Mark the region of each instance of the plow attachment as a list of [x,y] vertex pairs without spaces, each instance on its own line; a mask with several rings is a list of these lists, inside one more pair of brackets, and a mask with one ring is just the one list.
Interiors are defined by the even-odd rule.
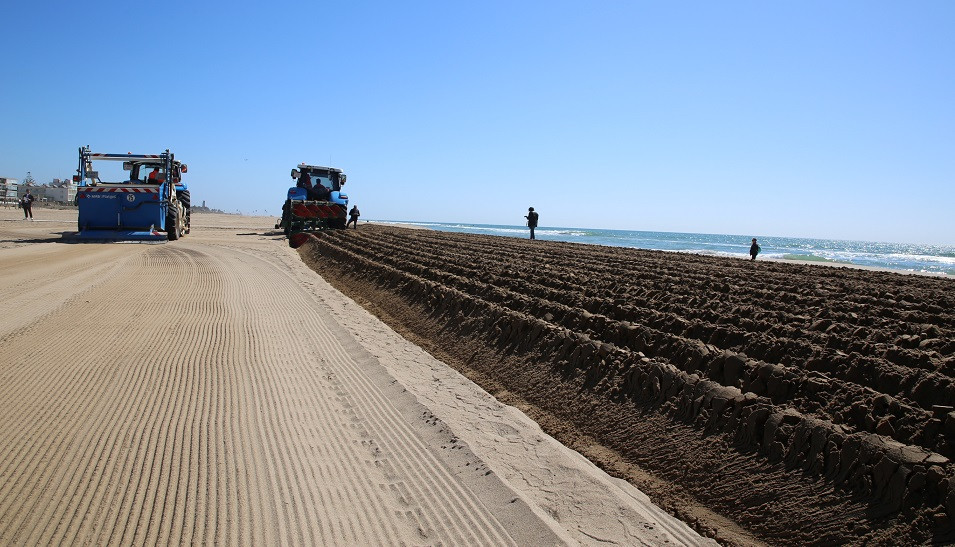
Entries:
[[289,239],[290,246],[297,247],[308,238],[295,236],[328,229],[337,229],[344,228],[346,223],[346,211],[345,206],[331,202],[319,201],[287,200],[283,207],[282,219],[276,224],[276,228],[282,228]]

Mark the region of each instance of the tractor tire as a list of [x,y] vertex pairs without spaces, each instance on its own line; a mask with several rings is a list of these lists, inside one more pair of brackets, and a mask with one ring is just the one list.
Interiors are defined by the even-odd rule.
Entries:
[[283,229],[284,235],[287,237],[291,234],[291,200],[286,200],[282,207],[282,218],[280,224]]
[[166,222],[166,226],[167,236],[170,241],[174,241],[179,239],[181,233],[180,228],[179,210],[177,205],[171,203],[169,206]]
[[189,190],[184,190],[177,192],[177,196],[178,200],[182,203],[185,208],[188,209],[191,207],[191,198]]

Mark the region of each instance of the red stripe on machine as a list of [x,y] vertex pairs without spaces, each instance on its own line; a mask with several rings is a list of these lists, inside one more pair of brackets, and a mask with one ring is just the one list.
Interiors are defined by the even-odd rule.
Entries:
[[102,187],[81,187],[76,190],[82,192],[106,192],[129,193],[138,193],[159,194],[159,188],[145,188],[123,187],[114,188]]

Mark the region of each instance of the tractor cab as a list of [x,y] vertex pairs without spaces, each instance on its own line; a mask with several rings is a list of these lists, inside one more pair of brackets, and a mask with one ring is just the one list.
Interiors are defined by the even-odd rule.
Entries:
[[187,165],[174,160],[169,169],[170,173],[166,173],[166,167],[163,162],[153,161],[129,161],[123,162],[123,170],[128,173],[127,183],[136,184],[161,184],[171,179],[175,185],[181,185],[182,174],[188,171]]

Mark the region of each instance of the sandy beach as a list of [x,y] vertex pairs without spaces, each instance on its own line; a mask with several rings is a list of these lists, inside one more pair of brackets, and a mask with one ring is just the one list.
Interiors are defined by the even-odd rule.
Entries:
[[639,487],[655,502],[723,544],[914,544],[953,541],[955,425],[955,287],[950,279],[854,268],[758,261],[367,225],[358,230],[322,233],[298,249],[304,260],[333,284],[410,339],[541,424],[544,430],[614,475]]
[[[273,228],[274,217],[194,214],[192,233],[175,243],[65,244],[62,235],[75,229],[75,211],[35,208],[36,221],[24,221],[18,209],[0,209],[0,297],[5,304],[0,334],[0,545],[40,544],[413,545],[698,544],[760,542],[734,523],[715,527],[716,516],[688,525],[657,505],[631,481],[613,477],[554,438],[500,392],[496,398],[440,359],[439,339],[411,342],[328,283],[329,272],[311,269]],[[359,241],[356,232],[339,235]]]

